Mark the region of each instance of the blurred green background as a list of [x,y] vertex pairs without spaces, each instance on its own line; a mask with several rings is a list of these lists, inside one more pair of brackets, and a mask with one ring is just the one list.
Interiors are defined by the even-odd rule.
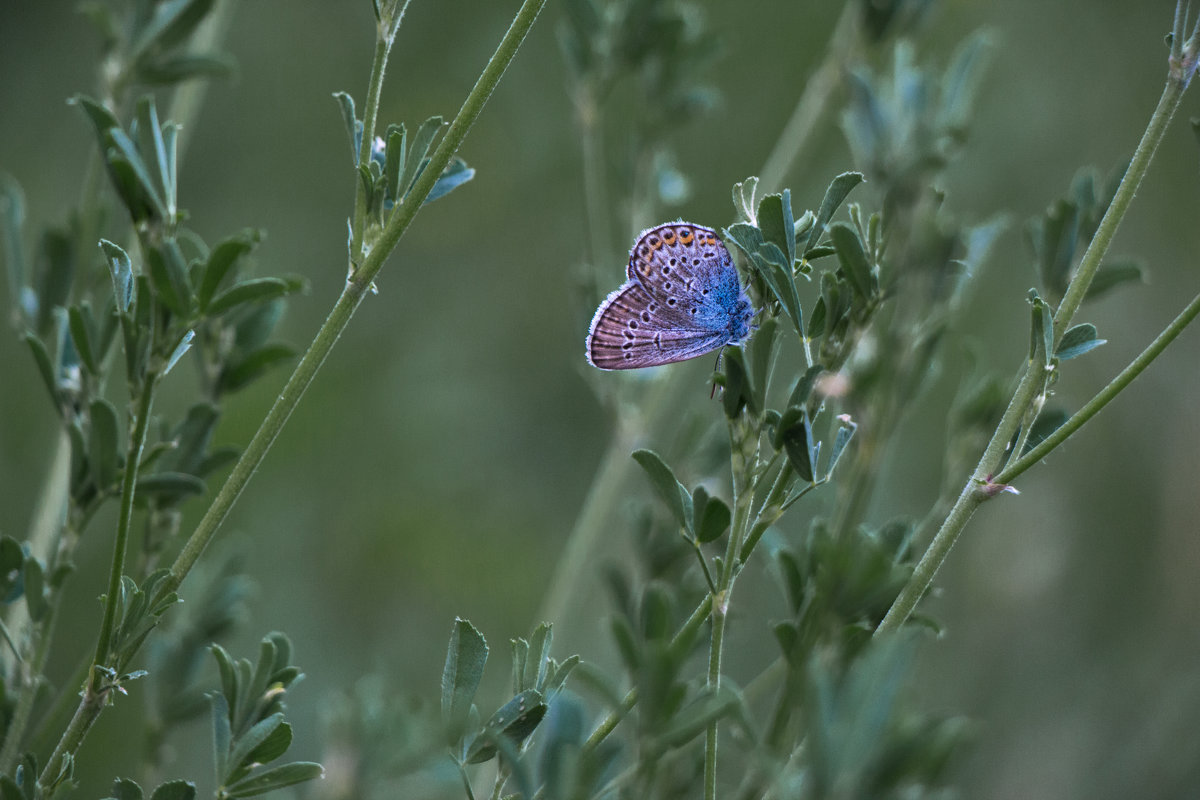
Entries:
[[[507,681],[507,638],[529,634],[550,576],[607,444],[611,421],[584,381],[583,339],[592,309],[576,302],[586,226],[578,135],[555,31],[563,10],[551,2],[460,153],[479,173],[464,189],[424,209],[228,521],[208,560],[213,569],[236,553],[259,584],[246,629],[230,650],[245,655],[269,629],[287,631],[308,677],[291,698],[296,757],[320,759],[315,720],[321,703],[368,672],[383,672],[395,689],[434,698],[453,618],[468,617],[492,642],[491,687]],[[1200,709],[1200,414],[1200,334],[1191,330],[1094,424],[1019,483],[1022,493],[985,506],[947,563],[926,610],[945,622],[945,636],[926,645],[913,683],[918,706],[972,717],[978,741],[958,767],[965,797],[1195,797],[1200,791],[1200,742],[1192,723]],[[1162,88],[1172,5],[1168,0],[951,1],[939,3],[918,41],[921,60],[944,64],[961,38],[985,25],[997,41],[965,152],[947,176],[948,209],[970,221],[1008,210],[1015,222],[992,255],[963,324],[991,367],[1012,375],[1028,347],[1026,290],[1035,282],[1020,226],[1066,190],[1077,167],[1095,163],[1104,173],[1130,155]],[[345,222],[352,202],[353,172],[334,90],[364,95],[375,23],[367,0],[299,4],[258,0],[238,5],[226,48],[240,63],[236,80],[212,85],[181,163],[181,203],[209,242],[249,225],[269,232],[257,255],[267,271],[303,273],[313,290],[292,300],[281,336],[300,346],[309,341],[345,280]],[[692,198],[666,214],[717,227],[733,221],[729,186],[759,170],[826,43],[840,3],[725,1],[705,4],[726,50],[708,78],[723,93],[720,107],[678,139],[679,162],[692,180]],[[0,3],[0,162],[26,189],[31,230],[62,222],[93,141],[81,115],[63,100],[94,85],[96,36],[70,3]],[[1149,284],[1113,294],[1083,312],[1110,344],[1068,367],[1057,398],[1075,408],[1127,363],[1200,287],[1200,153],[1187,123],[1200,101],[1189,95],[1114,245],[1113,253],[1142,256],[1149,269]],[[393,52],[380,121],[413,124],[436,112],[451,117],[508,25],[518,2],[414,0]],[[56,423],[25,347],[8,335],[0,348],[0,532],[22,537],[50,455]],[[922,512],[934,498],[949,382],[941,379],[913,415],[893,457],[876,517]],[[84,570],[71,589],[79,627],[62,626],[56,678],[90,646],[111,542],[112,517],[100,517],[78,555]],[[820,122],[818,140],[787,181],[801,204],[814,204],[831,176],[852,168],[834,110]],[[563,620],[561,642],[590,660],[611,661],[601,596],[576,599],[579,618]],[[286,376],[281,372],[233,401],[217,443],[246,442]],[[775,650],[762,620],[742,618],[739,645]],[[183,370],[161,404],[186,401],[189,389]],[[104,718],[92,737],[102,741],[123,723],[118,713]],[[711,364],[687,365],[699,394]],[[616,287],[624,264],[603,266]]]

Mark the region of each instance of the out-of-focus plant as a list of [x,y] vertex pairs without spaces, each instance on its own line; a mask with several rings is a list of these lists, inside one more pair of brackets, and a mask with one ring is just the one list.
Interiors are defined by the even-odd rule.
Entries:
[[[376,136],[382,76],[408,2],[375,0],[376,48],[363,120],[347,93],[338,94],[353,146],[356,199],[350,219],[349,274],[345,290],[247,447],[212,446],[224,400],[295,358],[297,351],[272,339],[287,297],[307,287],[300,277],[257,275],[254,257],[263,235],[250,229],[209,244],[189,227],[179,182],[182,123],[195,115],[197,94],[178,91],[185,82],[226,75],[232,62],[214,48],[232,5],[214,0],[141,0],[118,7],[90,2],[84,9],[100,31],[103,51],[95,95],[73,98],[99,145],[83,178],[83,197],[63,228],[44,232],[35,258],[26,258],[23,196],[14,179],[3,177],[0,199],[12,322],[28,349],[62,426],[60,452],[33,518],[39,521],[27,540],[1,539],[7,650],[2,662],[4,722],[0,764],[0,789],[7,797],[51,797],[72,783],[79,747],[100,714],[153,667],[156,703],[146,703],[146,761],[152,770],[172,729],[206,707],[196,678],[200,656],[213,647],[222,683],[211,699],[214,719],[215,797],[247,797],[318,777],[321,767],[303,762],[263,768],[285,752],[293,735],[282,714],[282,694],[299,676],[282,633],[264,640],[257,665],[230,659],[215,641],[235,623],[246,583],[234,575],[214,580],[188,622],[153,640],[154,631],[180,599],[178,591],[418,209],[475,175],[455,153],[545,1],[526,1],[459,113],[448,126],[435,116],[409,133],[401,123]],[[73,682],[47,698],[45,668],[78,543],[101,508],[111,503],[118,507],[115,541],[94,651]],[[184,360],[194,364],[198,387],[190,407],[156,409],[160,386],[176,379]],[[196,530],[181,543],[181,507],[207,493],[207,481],[236,462]],[[169,780],[152,793],[159,799],[194,797],[192,784]],[[113,786],[114,798],[141,798],[138,784],[122,778]],[[174,119],[161,118],[154,88],[173,100]],[[108,203],[101,179],[106,179],[116,202]],[[79,687],[75,713],[66,713]],[[147,658],[141,645],[155,641]]]

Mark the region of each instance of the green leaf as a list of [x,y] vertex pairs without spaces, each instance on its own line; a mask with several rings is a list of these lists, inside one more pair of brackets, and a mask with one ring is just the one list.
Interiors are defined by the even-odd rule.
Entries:
[[43,342],[31,331],[27,331],[23,337],[30,348],[35,363],[46,387],[57,410],[59,399],[57,383],[54,370],[47,350]]
[[160,247],[148,247],[145,252],[151,280],[158,295],[166,306],[175,314],[184,319],[188,318],[192,310],[194,299],[185,263],[177,245],[172,242],[166,242]]
[[89,406],[90,426],[88,457],[96,489],[103,492],[114,486],[117,480],[119,455],[119,437],[117,411],[106,399],[94,398]]
[[1055,357],[1061,361],[1069,360],[1107,343],[1107,340],[1097,338],[1097,331],[1094,325],[1086,322],[1072,327],[1066,331],[1055,353]]
[[776,446],[784,449],[793,468],[802,479],[812,483],[814,474],[814,451],[815,445],[811,428],[811,423],[807,411],[801,407],[791,406],[783,414],[776,435]]
[[221,392],[227,393],[239,390],[256,380],[269,369],[295,356],[296,352],[290,345],[280,344],[269,344],[257,349],[236,362],[227,365],[221,375],[219,384]]
[[250,763],[267,764],[281,757],[289,748],[293,739],[293,732],[289,723],[285,722],[273,729],[270,735],[249,753],[247,759]]
[[844,415],[838,419],[841,423],[831,450],[828,466],[826,470],[826,478],[831,476],[846,447],[856,431],[857,426],[848,415]]
[[820,364],[816,364],[806,370],[804,374],[799,378],[790,395],[787,405],[804,407],[807,403],[817,379],[824,370]]
[[773,194],[763,197],[759,203],[757,218],[764,242],[775,244],[786,259],[785,263],[789,272],[795,259],[795,243],[794,228],[795,222],[791,206],[790,190],[784,190],[782,194]]
[[152,50],[166,50],[182,42],[191,35],[211,10],[215,0],[165,0],[154,5],[153,14],[141,30],[140,34],[131,49],[135,60]]
[[526,659],[522,673],[521,684],[517,689],[518,692],[528,689],[536,689],[541,690],[545,682],[550,664],[550,650],[553,638],[552,627],[549,623],[543,622],[535,630],[528,644],[528,652],[534,658]]
[[451,746],[461,738],[487,659],[488,647],[484,638],[470,622],[461,618],[457,618],[451,635],[442,677],[442,695],[441,706],[443,722],[447,730],[447,741]]
[[763,235],[757,226],[749,223],[736,223],[725,228],[725,235],[748,256],[758,251],[759,247],[764,243]]
[[183,780],[172,780],[159,785],[152,794],[150,800],[193,800],[196,796],[196,789],[193,783]]
[[171,433],[173,448],[168,456],[164,457],[163,464],[165,470],[181,472],[197,475],[199,467],[203,462],[219,417],[218,407],[211,403],[201,402],[190,407],[184,418]]
[[1029,360],[1036,362],[1040,361],[1045,367],[1050,365],[1053,349],[1053,316],[1049,305],[1040,297],[1035,289],[1031,289],[1029,293],[1029,301],[1031,305],[1031,336]]
[[110,241],[101,238],[100,246],[108,263],[114,289],[114,294],[117,310],[122,313],[128,312],[134,296],[133,292],[134,280],[129,256],[122,248]]
[[209,304],[226,277],[239,259],[253,250],[261,240],[261,232],[253,230],[247,230],[240,234],[221,241],[209,254],[204,270],[197,297],[199,308],[207,312]]
[[147,167],[152,177],[156,178],[155,187],[163,199],[168,215],[173,213],[175,206],[175,164],[168,159],[168,152],[152,95],[146,95],[138,99],[136,107],[137,133],[139,140],[139,150],[148,161]]
[[253,302],[261,302],[283,296],[293,291],[292,285],[280,278],[268,277],[242,281],[216,297],[211,302],[205,312],[210,316],[216,316],[240,305]]
[[313,762],[293,762],[288,764],[268,769],[241,780],[230,786],[223,787],[225,796],[232,798],[252,797],[292,785],[323,777],[324,769],[320,764]]
[[1127,283],[1145,281],[1145,270],[1142,264],[1131,261],[1118,261],[1101,265],[1095,274],[1085,296],[1085,301],[1093,301],[1105,295],[1112,290]]
[[112,792],[112,800],[143,800],[143,792],[140,786],[134,780],[123,778],[119,778],[114,781]]
[[359,156],[359,138],[361,134],[361,122],[357,120],[355,105],[351,95],[343,91],[333,92],[333,96],[339,105],[347,131],[352,154],[352,164],[357,168]]
[[22,575],[22,570],[25,559],[25,555],[20,543],[10,536],[0,536],[0,603],[11,603],[18,599],[23,592]]
[[541,693],[535,690],[527,690],[514,697],[497,711],[483,726],[483,732],[472,744],[468,751],[466,759],[467,763],[481,763],[491,759],[497,752],[497,739],[503,736],[518,746],[533,732],[544,717],[548,708],[542,697]]
[[[274,713],[256,723],[243,734],[236,736],[226,764],[227,772],[222,778],[222,784],[237,779],[242,771],[249,768],[256,763],[252,756],[253,752],[275,735],[279,728],[285,724],[282,713]],[[290,744],[290,731],[286,737]]]
[[49,609],[49,604],[45,589],[45,576],[43,566],[35,557],[25,558],[23,569],[26,603],[30,618],[36,623],[44,618]]
[[732,419],[737,417],[748,400],[750,384],[746,369],[743,353],[740,348],[726,348],[722,355],[724,363],[723,405],[727,418]]
[[711,723],[729,716],[742,705],[740,694],[728,685],[728,679],[724,678],[721,686],[715,690],[703,689],[691,703],[677,714],[659,738],[659,742],[662,746],[672,748],[680,747],[705,731]]
[[190,348],[195,335],[195,330],[187,330],[168,358],[163,370],[162,375],[168,374],[175,365]]
[[109,146],[104,153],[107,163],[119,179],[117,188],[133,220],[137,222],[149,217],[164,219],[168,216],[167,208],[156,184],[137,146],[124,130],[116,126],[106,132]]
[[232,740],[232,733],[230,719],[230,701],[237,703],[237,683],[236,672],[228,655],[219,645],[212,644],[211,648],[218,661],[218,666],[221,674],[223,687],[222,693],[214,693],[210,695],[212,707],[213,737],[213,747],[216,773],[219,780],[228,774],[228,761]]
[[149,86],[168,86],[196,79],[220,79],[231,78],[236,72],[236,61],[229,56],[219,53],[203,53],[199,54],[176,54],[140,63],[137,68],[138,81]]
[[38,284],[35,288],[37,313],[37,331],[43,335],[47,334],[52,326],[57,308],[67,306],[74,282],[76,263],[72,234],[64,230],[52,229],[44,232],[41,243],[41,256],[39,260],[43,266],[38,272]]
[[571,655],[561,663],[556,665],[552,672],[548,675],[542,690],[548,694],[560,691],[571,673],[583,662],[579,655]]
[[839,175],[829,185],[813,222],[802,244],[798,242],[798,250],[806,258],[811,260],[816,257],[812,252],[817,245],[829,222],[850,191],[864,180],[863,173],[847,172]]
[[740,182],[734,184],[732,192],[733,203],[739,215],[743,220],[752,221],[755,217],[755,196],[759,180],[758,176],[751,176]]
[[424,204],[430,203],[448,194],[455,189],[474,178],[476,171],[470,167],[460,157],[455,157],[449,162],[425,199]]
[[757,410],[765,408],[770,376],[776,350],[778,325],[774,318],[765,318],[747,346],[751,378],[753,407]]
[[799,335],[803,335],[803,320],[798,292],[791,268],[782,263],[786,257],[773,242],[760,245],[759,250],[751,255],[751,261],[785,311]]
[[[707,497],[702,508],[698,507],[694,508],[694,517],[696,521],[696,538],[703,543],[715,541],[728,529],[731,521],[731,510],[725,502],[715,497]],[[698,493],[701,487],[697,487]]]
[[406,159],[407,141],[407,131],[403,124],[389,125],[385,138],[385,163],[384,176],[388,191],[388,198],[395,202],[396,198],[396,187]]
[[836,250],[842,270],[853,289],[864,300],[869,299],[874,295],[875,277],[858,233],[852,226],[844,223],[837,223],[829,227],[830,238]]
[[687,510],[690,510],[690,495],[677,479],[670,468],[656,452],[646,449],[639,449],[631,455],[649,476],[653,487],[665,504],[680,528],[691,531],[691,526]]
[[400,201],[404,198],[415,181],[426,162],[426,156],[437,134],[443,126],[444,122],[442,116],[433,116],[421,124],[413,138],[412,146],[397,184],[396,196]]
[[1060,427],[1067,422],[1070,416],[1064,409],[1045,409],[1037,418],[1031,428],[1022,451],[1022,455],[1030,451],[1044,440]]
[[136,485],[135,500],[140,507],[151,501],[160,506],[168,506],[173,505],[188,497],[203,494],[206,490],[206,485],[203,480],[193,475],[175,472],[162,472],[139,477]]
[[73,306],[68,309],[69,326],[72,339],[81,363],[90,374],[95,375],[100,371],[93,344],[96,338],[94,323],[91,316],[89,306]]
[[0,245],[3,249],[0,261],[5,265],[8,281],[10,304],[15,308],[20,308],[28,317],[37,311],[26,304],[30,294],[28,283],[29,269],[22,241],[26,207],[24,194],[18,181],[7,173],[0,173]]

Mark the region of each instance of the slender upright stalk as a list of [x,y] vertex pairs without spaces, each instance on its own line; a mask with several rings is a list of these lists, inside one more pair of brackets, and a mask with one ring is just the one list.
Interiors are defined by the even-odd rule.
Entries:
[[[118,522],[102,623],[93,662],[97,666],[105,665],[110,654],[116,611],[118,605],[132,521],[136,484],[149,425],[150,414],[157,385],[158,374],[154,371],[148,371],[143,381],[126,457],[121,493]],[[94,670],[90,682],[89,693],[99,692],[104,678],[100,672]]]
[[415,217],[420,207],[463,140],[515,55],[546,0],[525,0],[493,56],[489,61],[405,201],[397,207],[360,268],[352,277],[259,428],[171,568],[167,584],[172,590],[182,583],[212,538],[271,446],[365,295],[378,272]]
[[[935,575],[967,523],[980,504],[994,494],[993,476],[1000,470],[1007,449],[1046,378],[1042,365],[1029,360],[1024,364],[1018,385],[1008,406],[973,474],[966,482],[957,500],[903,589],[876,631],[876,635],[897,630],[907,619],[931,583]],[[1178,108],[1191,76],[1190,72],[1179,74],[1173,69],[1129,166],[1074,275],[1054,316],[1054,341],[1057,346],[1066,331],[1107,251],[1113,237],[1130,205],[1172,118]]]
[[155,370],[146,372],[138,397],[138,403],[132,423],[123,476],[117,529],[102,622],[91,669],[77,710],[38,779],[49,798],[55,790],[49,785],[60,772],[65,758],[72,757],[102,710],[105,702],[104,673],[97,668],[106,665],[111,654],[112,640],[132,520],[135,491],[141,459],[144,448],[158,375]]
[[[724,638],[726,630],[727,616],[733,586],[740,567],[738,557],[751,525],[751,515],[755,484],[753,476],[757,473],[757,456],[754,446],[757,441],[757,431],[748,432],[739,429],[739,422],[730,420],[730,441],[733,482],[733,514],[731,528],[717,588],[712,598],[712,624],[707,681],[708,690],[715,691],[720,688]],[[705,800],[715,800],[719,728],[718,721],[713,720],[706,730],[704,772]]]
[[996,484],[1007,484],[1044,458],[1098,413],[1152,363],[1165,349],[1200,313],[1200,295],[1197,295],[1160,335],[1101,391],[1081,408],[1069,419],[1041,442],[1014,462],[1010,463],[995,479]]
[[[367,258],[351,279],[237,464],[172,566],[163,591],[175,591],[185,579],[269,449],[386,260],[465,137],[531,27],[546,0],[525,0],[497,49],[489,61],[406,200],[395,211]],[[139,443],[128,458],[113,573],[110,577],[108,604],[97,650],[96,663],[102,663],[110,647],[121,574],[116,564],[123,566],[132,511],[133,487],[146,431],[155,376],[147,377],[132,441]],[[54,779],[66,758],[73,757],[103,707],[101,676],[93,669],[84,696],[38,781],[44,786]]]

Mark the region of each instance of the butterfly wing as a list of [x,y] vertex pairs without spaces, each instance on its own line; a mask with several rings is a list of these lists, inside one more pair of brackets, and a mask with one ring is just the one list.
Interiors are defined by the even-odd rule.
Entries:
[[609,295],[598,309],[593,319],[586,342],[587,358],[592,365],[605,370],[628,369],[661,365],[689,359],[716,349],[729,341],[725,331],[712,331],[711,326],[695,325],[685,310],[657,301],[638,281],[629,281]]
[[749,299],[742,289],[731,255],[714,230],[687,223],[677,222],[658,226],[644,232],[632,250],[628,270],[630,280],[640,283],[652,297],[663,306],[663,324],[676,328],[727,332],[721,344],[739,341],[749,333],[749,322],[753,314]]

